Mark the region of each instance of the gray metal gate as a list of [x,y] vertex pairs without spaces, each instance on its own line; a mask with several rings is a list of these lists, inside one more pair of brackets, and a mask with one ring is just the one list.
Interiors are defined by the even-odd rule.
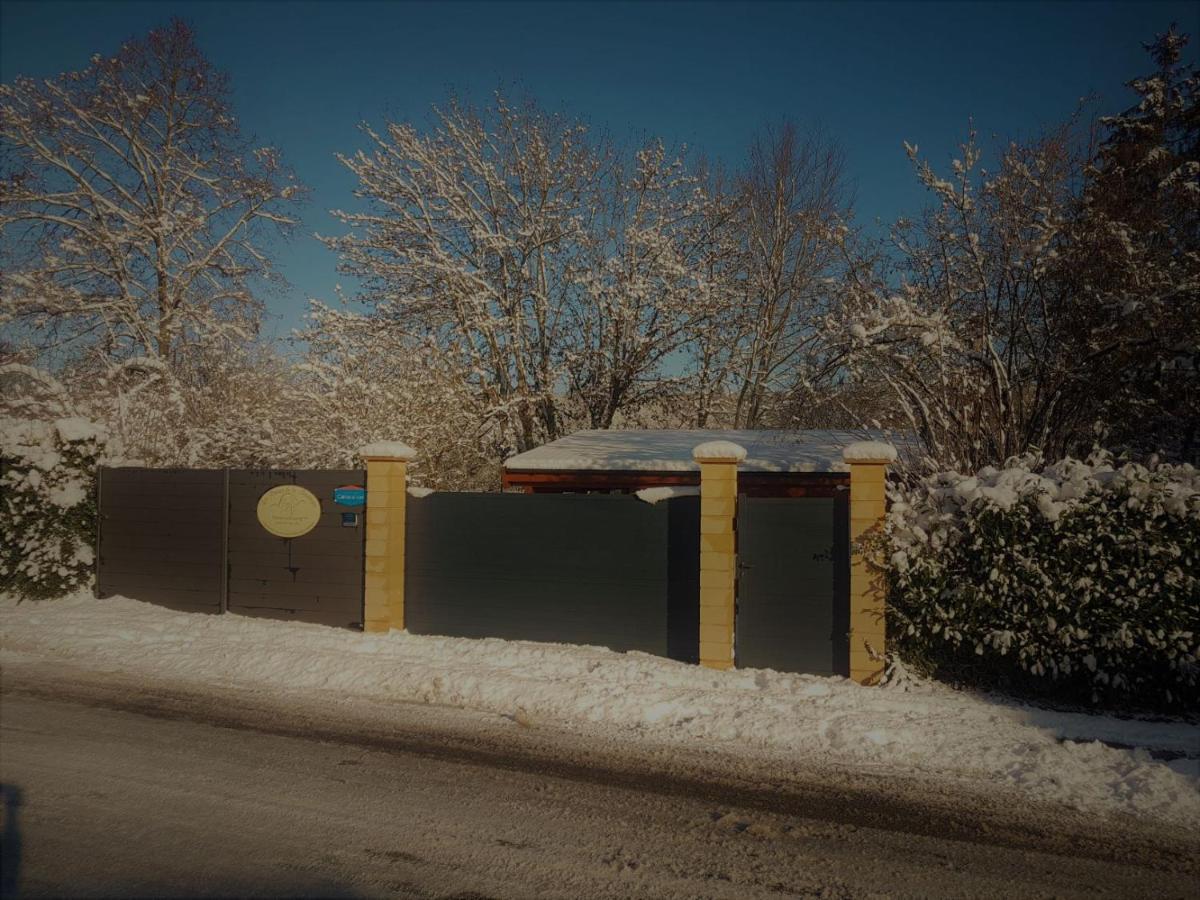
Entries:
[[737,520],[738,573],[735,651],[737,666],[826,675],[849,675],[848,619],[849,615],[848,492],[843,491],[830,498],[779,498],[739,497]]
[[604,645],[615,650],[636,650],[694,662],[698,655],[699,497],[673,498],[651,506],[631,496],[592,494],[488,494],[436,493],[424,498],[410,498],[407,509],[405,623],[411,633]]
[[124,468],[101,468],[99,475],[99,534],[97,588],[98,596],[124,595],[183,611],[217,613],[222,612],[223,586],[224,472],[219,470]]
[[[363,565],[365,525],[361,507],[339,507],[331,500],[335,488],[348,484],[365,485],[365,472],[358,470],[230,470],[228,488],[228,610],[235,613],[356,628],[363,624]],[[292,483],[310,490],[321,502],[321,516],[315,528],[298,538],[281,538],[268,533],[257,520],[258,499],[270,488]],[[354,522],[343,525],[343,513],[360,512]]]
[[[335,506],[332,498],[335,487],[366,484],[363,470],[212,470],[121,467],[100,470],[100,515],[97,592],[100,597],[118,594],[180,610],[218,613],[222,611],[356,628],[363,624],[363,564],[365,524],[363,508]],[[317,526],[299,537],[281,538],[268,533],[257,520],[257,502],[268,489],[294,483],[311,491],[320,501],[321,511]]]

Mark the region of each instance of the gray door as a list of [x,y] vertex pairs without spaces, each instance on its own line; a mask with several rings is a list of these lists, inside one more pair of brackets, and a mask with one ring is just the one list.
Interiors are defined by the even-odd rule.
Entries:
[[739,497],[737,518],[738,588],[736,623],[736,660],[737,666],[824,675],[848,674],[848,580],[849,576],[846,496],[844,492],[833,498],[773,498]]

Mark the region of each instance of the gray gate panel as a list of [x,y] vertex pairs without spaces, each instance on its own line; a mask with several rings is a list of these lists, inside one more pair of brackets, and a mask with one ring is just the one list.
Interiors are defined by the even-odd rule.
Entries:
[[123,468],[103,468],[100,473],[100,528],[97,594],[102,597],[118,594],[184,611],[221,612],[222,572],[223,472],[219,470]]
[[[355,509],[336,506],[331,499],[334,488],[346,484],[366,484],[363,470],[231,470],[229,474],[228,567],[228,609],[238,614],[356,628],[363,624],[362,602],[365,511],[358,507],[359,519],[354,527],[344,527],[341,514]],[[257,520],[257,505],[262,495],[272,487],[292,483],[310,490],[321,503],[321,518],[311,532],[288,540],[268,533]]]
[[[840,608],[848,603],[848,561],[845,541],[836,540],[835,522],[843,516],[840,498],[760,498],[741,496],[738,505],[738,595],[736,629],[736,657],[738,666],[826,675],[847,673],[848,649],[844,649],[847,611]],[[845,566],[845,578],[838,573]]]
[[407,509],[405,623],[412,633],[590,644],[667,655],[669,651],[669,504],[648,505],[631,496],[551,494],[538,495],[436,493],[424,498],[410,498]]
[[693,663],[699,663],[699,616],[700,496],[675,498],[658,503],[666,506],[668,515],[668,655],[672,659]]
[[847,486],[847,490],[839,490],[834,497],[833,524],[833,573],[834,599],[832,615],[833,665],[833,674],[849,677],[850,555],[850,493]]

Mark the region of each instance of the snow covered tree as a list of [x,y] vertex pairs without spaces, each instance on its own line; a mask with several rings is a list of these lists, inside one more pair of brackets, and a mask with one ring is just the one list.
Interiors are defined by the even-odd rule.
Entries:
[[1061,456],[1064,442],[1075,438],[1089,425],[1093,404],[1081,402],[1087,387],[1063,348],[1070,325],[1055,262],[1074,203],[1082,161],[1071,154],[1071,134],[1062,131],[1028,145],[1011,144],[1003,153],[996,173],[980,172],[981,151],[972,135],[953,164],[952,180],[944,180],[909,146],[908,151],[935,202],[919,222],[899,221],[892,236],[898,272],[879,267],[854,271],[848,281],[845,306],[830,319],[843,334],[859,379],[887,382],[911,427],[920,434],[931,454],[943,463],[982,466],[1038,446]]
[[432,346],[470,391],[489,431],[496,428],[508,449],[526,450],[582,425],[601,428],[677,397],[687,381],[686,361],[723,295],[710,275],[722,250],[718,231],[724,217],[684,158],[652,140],[628,159],[579,124],[528,104],[515,107],[498,95],[493,107],[479,112],[454,101],[436,113],[433,128],[427,134],[408,124],[390,124],[383,133],[366,130],[375,148],[342,160],[359,179],[358,195],[370,202],[367,212],[338,212],[352,232],[327,241],[341,253],[343,270],[362,278],[373,319],[414,346]]
[[295,221],[288,209],[303,193],[272,147],[252,148],[241,136],[230,108],[228,78],[212,69],[187,25],[177,21],[122,46],[114,56],[95,55],[87,69],[39,82],[25,77],[0,87],[0,240],[5,260],[2,284],[6,325],[55,361],[92,353],[106,362],[142,357],[172,363],[191,342],[222,336],[241,341],[256,330],[260,305],[252,289],[255,281],[273,277],[264,231],[289,228]]
[[293,375],[288,396],[295,429],[304,436],[295,443],[295,466],[357,466],[356,449],[374,441],[402,439],[419,452],[411,473],[416,485],[441,489],[482,489],[499,487],[500,436],[495,425],[489,425],[474,396],[436,346],[419,343],[381,319],[314,303],[306,326],[298,335],[307,348]]
[[1089,297],[1091,343],[1080,352],[1103,355],[1107,365],[1122,375],[1109,394],[1105,420],[1109,443],[1147,451],[1163,450],[1182,459],[1200,460],[1200,273],[1200,74],[1181,60],[1189,38],[1172,27],[1146,47],[1156,66],[1154,73],[1128,82],[1139,102],[1121,114],[1100,120],[1107,133],[1089,170],[1085,209],[1067,265],[1077,278],[1079,291]]
[[1100,122],[1109,132],[1100,145],[1073,120],[1038,139],[1004,147],[995,172],[981,169],[982,151],[971,135],[947,180],[907,148],[935,202],[918,223],[900,221],[893,234],[895,271],[879,266],[854,269],[847,283],[845,308],[829,320],[843,334],[860,380],[883,379],[931,454],[947,466],[980,468],[1035,449],[1048,457],[1085,456],[1096,442],[1193,456],[1197,417],[1197,351],[1200,341],[1200,243],[1197,239],[1198,179],[1195,72],[1177,66],[1183,38],[1171,32],[1150,48],[1161,66],[1156,76],[1130,82],[1143,98],[1130,113]]
[[737,337],[730,351],[735,399],[730,425],[752,429],[791,420],[825,400],[839,371],[839,355],[820,326],[838,300],[835,277],[839,274],[844,224],[850,217],[848,190],[843,177],[843,155],[835,144],[818,136],[803,136],[792,123],[786,123],[759,136],[751,146],[748,168],[740,182],[738,230],[741,246]]
[[454,101],[435,113],[435,127],[426,135],[410,124],[389,124],[382,134],[363,126],[375,149],[340,158],[360,180],[356,194],[370,202],[369,211],[336,213],[353,231],[328,241],[342,256],[342,269],[363,279],[363,297],[380,318],[418,344],[429,341],[455,362],[465,382],[515,448],[523,450],[558,436],[563,430],[561,404],[570,320],[566,310],[580,297],[580,279],[588,264],[583,250],[601,204],[598,181],[609,160],[588,139],[583,126],[529,105],[514,107],[500,97],[485,115]]
[[586,251],[593,263],[580,279],[582,293],[567,307],[571,325],[564,361],[572,399],[582,405],[589,428],[610,428],[618,417],[633,418],[677,401],[694,385],[695,356],[704,332],[723,316],[733,299],[720,275],[732,252],[727,231],[735,210],[734,204],[709,193],[700,174],[689,170],[684,156],[669,156],[661,142],[651,142],[636,153],[627,176],[619,165],[612,180],[604,185],[606,208],[595,234],[586,235]]

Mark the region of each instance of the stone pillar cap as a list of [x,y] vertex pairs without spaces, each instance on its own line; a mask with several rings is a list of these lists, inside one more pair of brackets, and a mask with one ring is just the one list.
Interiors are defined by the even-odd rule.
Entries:
[[414,459],[417,454],[415,450],[402,442],[394,441],[373,442],[358,449],[358,455],[364,459],[382,459],[402,461],[408,461]]
[[693,459],[698,462],[740,462],[746,458],[747,450],[740,445],[730,441],[718,440],[703,443],[693,448]]
[[897,450],[892,444],[878,441],[861,441],[848,444],[843,450],[843,461],[847,463],[864,463],[887,464],[895,462],[897,458]]

